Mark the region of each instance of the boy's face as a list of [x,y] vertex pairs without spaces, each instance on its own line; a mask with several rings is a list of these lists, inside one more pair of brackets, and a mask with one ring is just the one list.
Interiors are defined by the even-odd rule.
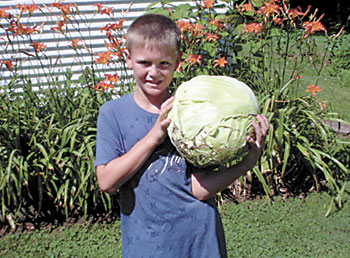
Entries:
[[181,55],[171,48],[146,47],[145,45],[132,46],[131,53],[127,52],[127,59],[126,59],[128,67],[132,69],[136,83],[136,90],[141,90],[146,96],[153,97],[161,97],[166,94],[173,77],[173,74],[180,60]]

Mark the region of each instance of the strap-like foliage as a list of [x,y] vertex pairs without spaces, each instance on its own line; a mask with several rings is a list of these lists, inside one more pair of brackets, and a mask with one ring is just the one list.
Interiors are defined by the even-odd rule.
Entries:
[[0,177],[1,219],[9,218],[16,219],[48,219],[78,215],[87,215],[94,211],[109,213],[111,207],[110,198],[100,192],[97,186],[94,165],[96,125],[97,115],[100,104],[107,100],[103,92],[97,92],[88,87],[82,87],[69,81],[64,85],[45,90],[33,91],[29,80],[26,80],[24,91],[20,95],[9,90],[1,94],[2,103],[5,103],[0,111],[2,119],[0,126],[1,140]]

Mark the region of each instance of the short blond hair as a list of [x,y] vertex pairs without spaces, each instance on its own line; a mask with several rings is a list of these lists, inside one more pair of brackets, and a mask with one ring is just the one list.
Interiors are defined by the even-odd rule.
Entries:
[[126,44],[130,53],[132,46],[143,44],[143,45],[150,46],[161,47],[168,46],[172,48],[179,53],[180,52],[181,38],[181,33],[178,27],[174,21],[167,17],[163,15],[157,14],[146,14],[139,17],[132,23],[128,29],[126,39]]

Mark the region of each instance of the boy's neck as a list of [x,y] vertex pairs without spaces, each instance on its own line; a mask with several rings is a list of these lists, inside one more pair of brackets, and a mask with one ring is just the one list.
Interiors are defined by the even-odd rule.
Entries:
[[149,112],[154,113],[159,113],[162,103],[170,97],[172,95],[167,91],[165,92],[161,95],[151,96],[147,95],[142,91],[138,89],[137,88],[134,92],[134,99],[137,105],[138,105],[143,109]]

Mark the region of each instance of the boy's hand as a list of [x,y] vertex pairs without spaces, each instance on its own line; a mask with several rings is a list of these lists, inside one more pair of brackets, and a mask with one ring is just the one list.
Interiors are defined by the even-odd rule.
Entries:
[[253,119],[252,125],[254,129],[255,135],[253,136],[247,136],[247,141],[251,148],[249,153],[247,157],[247,166],[252,168],[255,164],[259,158],[263,149],[265,141],[265,138],[269,130],[269,123],[267,119],[263,114],[259,114],[254,121]]
[[174,101],[174,97],[173,96],[169,98],[161,105],[159,116],[155,124],[150,133],[151,133],[154,140],[155,140],[156,144],[159,144],[163,142],[167,134],[167,128],[171,121],[171,119],[167,117],[168,112],[171,110],[172,106],[172,102]]
[[220,191],[221,191],[231,184],[237,179],[248,171],[254,167],[259,158],[263,148],[266,135],[268,134],[269,124],[267,118],[263,115],[258,115],[252,123],[255,132],[255,136],[248,136],[247,139],[248,144],[251,146],[249,154],[240,162],[231,167],[227,169],[224,169],[219,172],[206,171],[206,172],[201,171],[197,171],[191,175],[192,189],[192,194],[200,200],[205,200],[213,196]]

